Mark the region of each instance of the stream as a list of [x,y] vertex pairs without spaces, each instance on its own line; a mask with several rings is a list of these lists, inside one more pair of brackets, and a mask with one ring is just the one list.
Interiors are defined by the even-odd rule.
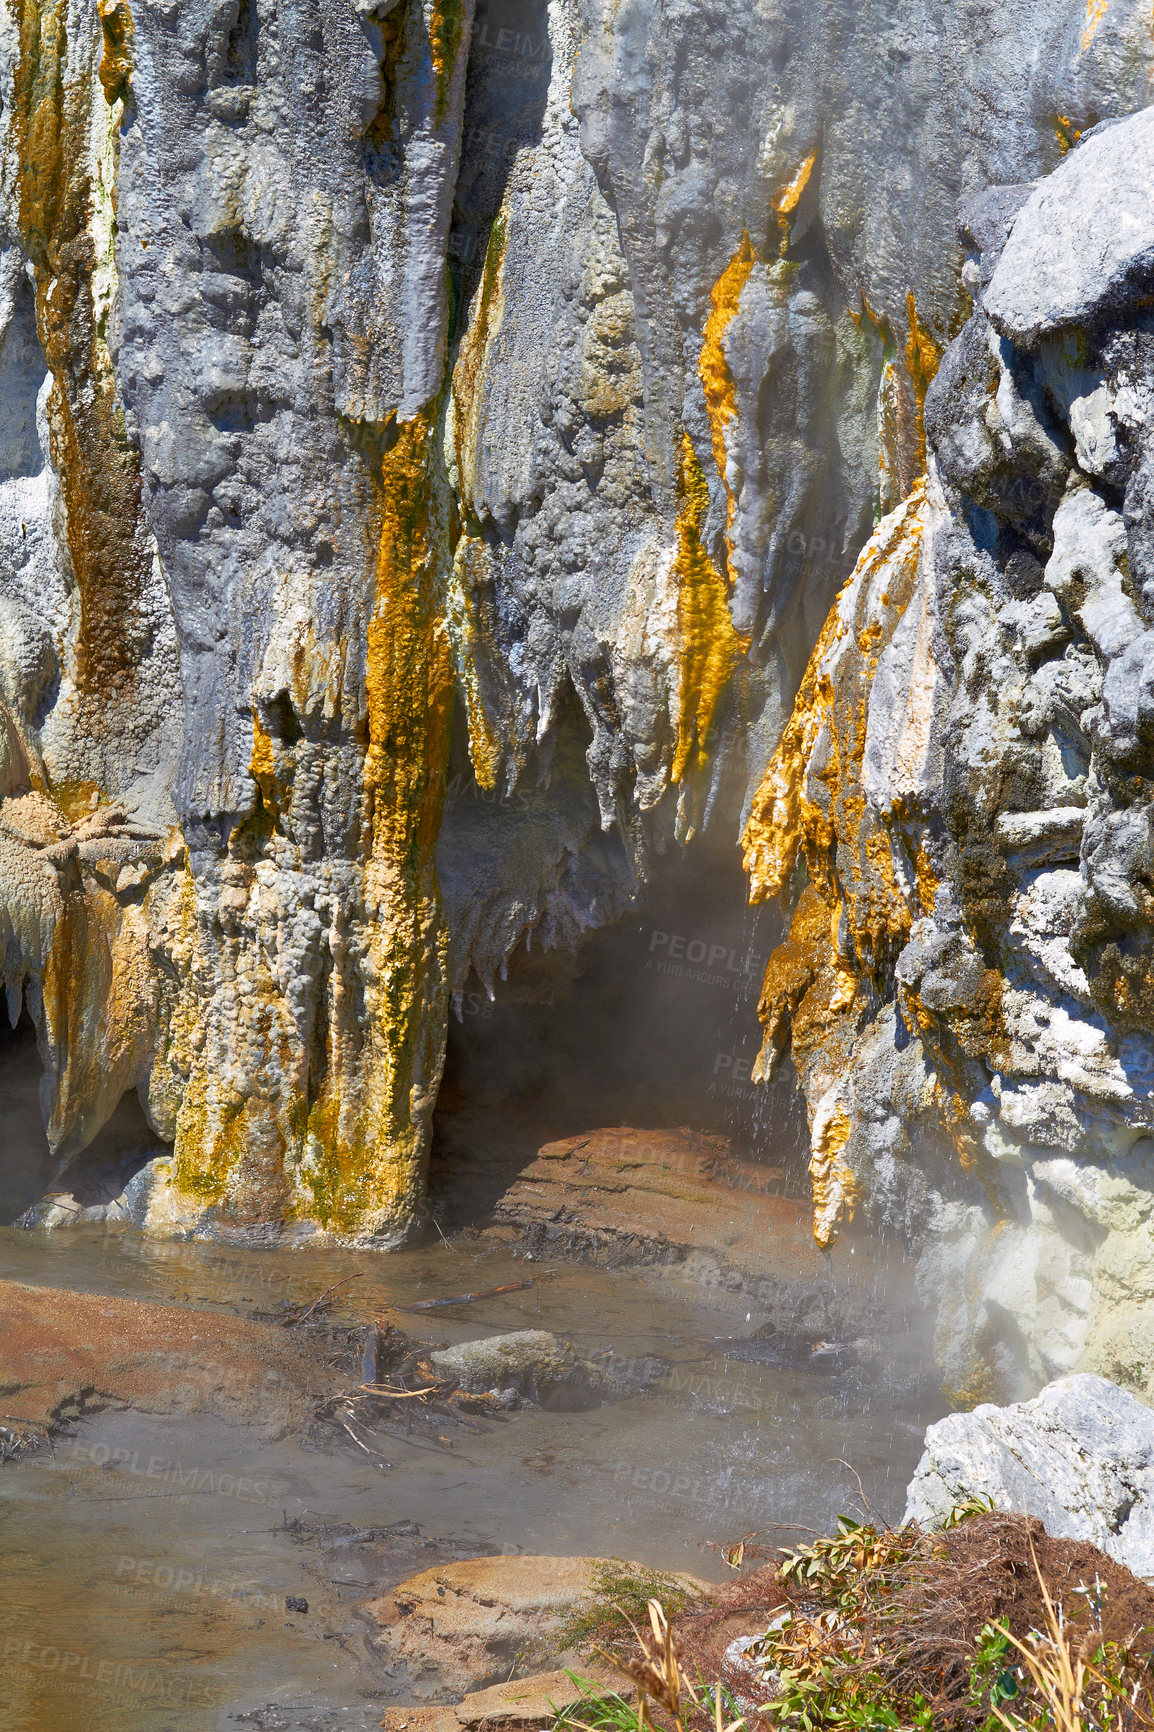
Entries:
[[385,1706],[412,1700],[408,1679],[386,1673],[359,1607],[408,1576],[448,1558],[510,1552],[610,1555],[721,1580],[727,1571],[719,1549],[752,1534],[775,1546],[865,1500],[877,1516],[899,1520],[926,1424],[946,1410],[930,1376],[907,1267],[891,1247],[876,1259],[873,1296],[888,1318],[884,1375],[831,1358],[829,1370],[748,1361],[762,1349],[726,1345],[749,1337],[763,1319],[744,1296],[669,1267],[623,1270],[532,1259],[467,1238],[387,1255],[341,1251],[300,1253],[151,1240],[129,1230],[83,1227],[53,1234],[0,1229],[0,1276],[17,1281],[254,1316],[309,1302],[338,1281],[332,1313],[352,1325],[383,1309],[519,1281],[533,1285],[461,1307],[410,1316],[412,1333],[445,1344],[528,1327],[556,1330],[587,1356],[611,1350],[615,1361],[658,1355],[667,1368],[645,1393],[576,1414],[524,1408],[445,1448],[398,1434],[386,1468],[348,1443],[269,1442],[211,1416],[104,1410],[77,1421],[47,1450],[0,1465],[0,1723],[13,1732],[182,1732],[376,1727]]

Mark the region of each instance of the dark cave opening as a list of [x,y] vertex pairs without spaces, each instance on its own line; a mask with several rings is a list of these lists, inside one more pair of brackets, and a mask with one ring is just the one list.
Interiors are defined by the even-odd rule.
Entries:
[[45,1135],[40,1098],[42,1067],[36,1043],[35,1028],[27,1010],[22,1010],[15,1027],[9,1027],[7,1015],[0,1016],[0,1113],[3,1123],[3,1158],[0,1162],[0,1224],[14,1221],[45,1192],[57,1164]]
[[14,1224],[50,1192],[84,1208],[113,1202],[133,1176],[152,1158],[171,1151],[151,1130],[134,1091],[128,1092],[91,1143],[63,1167],[51,1150],[45,1130],[41,1101],[42,1068],[33,1021],[25,1008],[13,1029],[5,1016],[0,1016],[0,1153],[0,1225]]
[[[494,982],[492,1000],[474,975],[449,1023],[445,1068],[434,1124],[432,1191],[456,1189],[461,1125],[490,1117],[508,1124],[509,1169],[514,1172],[546,1141],[619,1124],[657,1131],[682,1127],[725,1136],[737,1158],[777,1169],[789,1194],[807,1195],[808,1134],[803,1101],[788,1060],[770,1085],[755,1084],[750,1075],[761,1044],[757,1005],[767,956],[783,934],[777,906],[749,907],[739,851],[704,840],[668,850],[628,916],[593,935],[575,957],[518,951],[509,963],[507,980]],[[543,1002],[542,977],[551,981],[551,995]]]

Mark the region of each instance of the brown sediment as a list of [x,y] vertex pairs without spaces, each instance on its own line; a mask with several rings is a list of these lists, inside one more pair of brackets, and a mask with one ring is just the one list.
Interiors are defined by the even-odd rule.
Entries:
[[0,1429],[24,1428],[23,1442],[45,1439],[64,1420],[95,1407],[114,1405],[155,1413],[182,1411],[212,1412],[234,1422],[258,1424],[279,1433],[306,1421],[314,1398],[330,1389],[333,1378],[305,1342],[286,1331],[225,1314],[0,1281]]
[[[16,182],[19,235],[34,269],[38,335],[53,382],[48,405],[52,458],[62,491],[68,552],[79,603],[74,676],[81,695],[106,705],[110,697],[127,695],[150,637],[150,623],[138,606],[151,573],[152,551],[142,516],[139,456],[128,442],[109,357],[93,300],[92,273],[97,262],[89,159],[92,89],[86,80],[66,81],[69,53],[66,0],[16,0],[19,53],[13,80],[13,135],[18,163]],[[118,93],[131,66],[131,16],[123,0],[102,13],[105,37],[101,74]]]

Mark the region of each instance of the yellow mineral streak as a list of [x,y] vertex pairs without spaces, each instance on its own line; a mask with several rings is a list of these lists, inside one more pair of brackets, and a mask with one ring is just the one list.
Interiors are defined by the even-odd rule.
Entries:
[[820,1249],[828,1249],[836,1240],[842,1219],[852,1220],[859,1196],[855,1176],[843,1154],[852,1130],[849,1115],[840,1100],[828,1102],[828,1097],[819,1104],[812,1128],[809,1170],[812,1182],[814,1207],[813,1232],[815,1241]]
[[[782,893],[802,852],[815,883],[828,884],[837,835],[830,815],[838,794],[834,770],[824,772],[832,797],[828,811],[808,788],[812,759],[821,734],[830,726],[835,698],[835,673],[848,638],[857,653],[866,653],[871,667],[901,618],[901,610],[891,604],[890,587],[882,587],[877,601],[888,617],[867,617],[853,630],[856,600],[879,574],[900,568],[912,576],[920,543],[924,484],[919,485],[906,503],[881,523],[862,551],[854,571],[832,607],[806,669],[789,722],[754,800],[742,838],[745,869],[750,878],[750,898],[754,903]],[[848,755],[857,763],[864,745],[864,708],[856,720]],[[836,737],[828,762],[838,764]]]
[[914,387],[917,409],[917,459],[920,468],[924,470],[926,458],[924,415],[926,393],[940,366],[942,350],[919,324],[913,292],[907,294],[907,313],[909,332],[905,353],[906,368]]
[[833,691],[824,664],[844,630],[836,602],[827,619],[806,669],[788,724],[754,799],[742,837],[744,868],[750,878],[750,902],[758,902],[783,893],[808,837],[816,853],[832,849],[833,835],[826,832],[824,814],[807,795],[806,780],[810,758],[833,702]]
[[[65,0],[13,0],[11,15],[18,47],[9,93],[10,155],[8,166],[20,237],[34,272],[38,336],[53,383],[46,404],[53,462],[59,478],[74,595],[75,631],[68,660],[77,710],[105,714],[110,703],[129,701],[136,672],[133,647],[139,640],[139,605],[151,579],[153,548],[143,524],[138,453],[128,442],[103,329],[116,281],[110,240],[119,117],[94,90],[84,65],[86,27],[77,20],[78,39],[69,42],[74,21]],[[123,33],[131,22],[127,12],[115,28]],[[120,45],[128,53],[130,35]]]
[[939,882],[924,837],[919,839],[915,859],[915,881],[920,913],[925,915],[933,912]]
[[1081,53],[1086,53],[1093,41],[1099,27],[1107,13],[1109,0],[1087,0],[1084,26],[1081,38]]
[[727,477],[728,457],[726,436],[730,423],[736,418],[735,383],[724,354],[724,337],[737,312],[742,292],[757,261],[756,253],[748,232],[744,232],[740,245],[711,291],[711,310],[707,320],[699,362],[699,370],[709,415],[714,461],[727,495],[727,545],[731,551],[735,499]]
[[502,208],[491,229],[475,311],[461,341],[453,373],[451,412],[460,497],[466,518],[473,515],[473,490],[476,476],[484,397],[483,389],[494,345],[500,334],[504,319],[504,270],[507,236],[507,213]]
[[301,1176],[310,1194],[310,1213],[337,1233],[389,1230],[411,1219],[421,1204],[428,1119],[439,1079],[445,987],[445,949],[434,863],[450,731],[453,677],[439,584],[441,547],[434,523],[432,471],[434,416],[429,409],[402,427],[381,468],[382,525],[376,571],[378,600],[368,630],[368,745],[363,769],[370,840],[363,887],[366,922],[364,1047],[354,1068],[348,1052],[329,1051],[326,1091],[308,1114],[309,1157]]
[[784,1053],[789,1022],[827,959],[829,946],[829,909],[813,887],[807,884],[794,912],[787,937],[769,956],[757,1011],[764,1030],[763,1046],[753,1069],[753,1081],[758,1082],[771,1080]]
[[[833,606],[806,671],[789,723],[757,794],[742,839],[752,901],[784,891],[802,855],[810,881],[798,904],[788,938],[769,958],[759,1009],[766,1036],[756,1072],[758,1080],[768,1078],[785,1046],[787,1023],[793,1054],[809,1090],[846,1067],[864,1004],[862,987],[906,941],[914,916],[894,865],[894,840],[868,809],[861,783],[871,690],[877,662],[915,592],[925,514],[925,482],[882,523],[863,551],[853,574]],[[834,1111],[816,1110],[813,1129],[814,1235],[823,1247],[833,1242],[842,1214],[852,1213],[856,1184],[843,1152],[851,1130],[846,1108],[840,1103]]]
[[753,1070],[753,1081],[770,1081],[791,1037],[795,1059],[825,1046],[837,1036],[840,1024],[855,1003],[859,981],[839,955],[836,944],[838,909],[831,909],[811,884],[806,887],[798,901],[786,940],[772,952],[767,965],[758,1010],[764,1030],[763,1046]]
[[879,507],[884,516],[907,496],[925,469],[924,403],[927,389],[939,367],[942,349],[919,323],[914,297],[910,292],[906,300],[908,334],[904,352],[900,352],[891,322],[885,315],[876,313],[862,294],[860,312],[849,311],[859,330],[872,329],[883,348],[877,404],[879,482]]
[[1070,118],[1063,115],[1056,115],[1054,125],[1055,134],[1060,151],[1064,156],[1077,143],[1081,136],[1081,130],[1074,127]]
[[[215,907],[190,876],[169,920],[170,948],[186,986],[172,1015],[167,1074],[155,1078],[157,1119],[176,1117],[171,1199],[157,1215],[158,1228],[181,1215],[181,1195],[195,1208],[217,1204],[222,1222],[309,1220],[334,1237],[396,1236],[421,1208],[428,1121],[439,1077],[445,1008],[445,944],[434,865],[451,718],[452,677],[441,590],[449,537],[433,479],[440,458],[434,412],[429,410],[399,428],[374,473],[380,530],[374,563],[376,596],[367,629],[361,819],[363,865],[360,888],[334,882],[327,901],[329,969],[324,985],[323,1025],[303,1040],[282,981],[273,862],[293,844],[277,832],[295,772],[295,747],[271,727],[264,700],[254,701],[251,772],[259,793],[255,809],[233,832]],[[267,670],[281,694],[285,673],[299,672],[311,695],[321,664],[294,627]]]
[[816,149],[804,160],[793,177],[772,200],[774,210],[782,230],[781,249],[782,255],[788,250],[790,235],[790,221],[812,176],[818,153]]
[[126,95],[133,68],[134,22],[127,0],[97,0],[97,9],[101,24],[103,39],[103,53],[97,72],[108,103],[112,105]]
[[253,713],[253,745],[250,760],[250,769],[267,806],[275,798],[276,758],[272,739],[263,726],[259,714]]
[[448,112],[449,96],[461,49],[465,22],[464,0],[425,0],[426,18],[430,54],[436,78],[435,122],[440,125]]
[[[2,801],[0,837],[0,976],[16,1003],[29,976],[38,986],[37,1035],[52,1101],[46,1132],[52,1148],[68,1156],[84,1147],[108,1119],[124,1092],[142,1080],[152,1059],[164,990],[151,958],[147,890],[143,901],[120,902],[114,889],[125,862],[122,842],[111,843],[104,858],[80,825],[74,830],[61,805],[34,791]],[[85,844],[85,857],[55,855],[54,865],[40,850],[78,839]],[[83,818],[93,818],[92,802],[85,801]],[[133,887],[149,875],[147,870],[133,879]]]
[[676,522],[677,548],[674,567],[677,584],[681,671],[677,746],[671,778],[675,784],[706,765],[708,754],[708,738],[717,703],[746,644],[732,624],[725,579],[702,545],[701,534],[709,504],[708,489],[690,439],[682,433],[679,485],[681,508]]
[[495,788],[506,759],[499,723],[487,710],[478,668],[480,660],[490,658],[498,665],[503,655],[492,641],[485,601],[491,596],[490,554],[476,522],[473,500],[484,414],[484,386],[504,320],[504,271],[508,216],[503,208],[491,229],[481,284],[470,323],[460,345],[453,374],[450,413],[458,493],[464,524],[455,552],[446,603],[448,626],[459,685],[465,699],[470,756],[478,785],[489,792]]
[[447,597],[447,627],[452,645],[458,683],[465,700],[470,759],[479,788],[494,791],[506,759],[506,749],[484,700],[478,664],[483,659],[497,662],[501,652],[488,628],[488,618],[479,600],[491,586],[489,549],[481,537],[463,535],[457,545]]

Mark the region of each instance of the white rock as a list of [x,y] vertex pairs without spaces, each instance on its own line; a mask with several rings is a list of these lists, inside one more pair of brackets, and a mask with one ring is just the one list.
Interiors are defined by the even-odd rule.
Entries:
[[983,1404],[970,1413],[954,1413],[926,1430],[926,1448],[908,1490],[906,1517],[927,1524],[939,1523],[953,1507],[975,1494],[991,1497],[998,1508],[1038,1517],[1052,1535],[1090,1541],[1140,1575],[1154,1576],[1154,1412],[1101,1376],[1083,1373],[1053,1381],[1034,1399],[1002,1408]]

